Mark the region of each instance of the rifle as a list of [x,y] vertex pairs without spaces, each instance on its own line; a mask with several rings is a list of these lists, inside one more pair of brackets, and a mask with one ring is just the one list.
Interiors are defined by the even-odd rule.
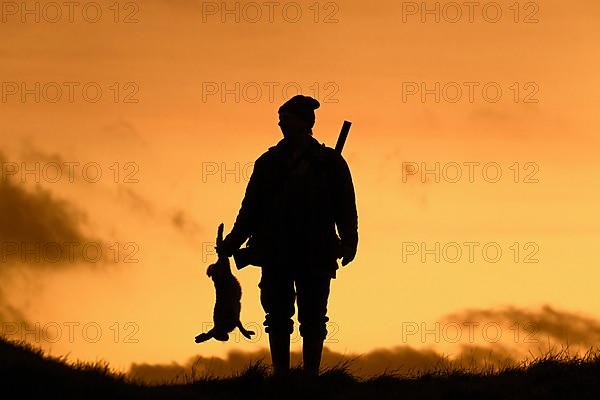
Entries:
[[[258,265],[257,263],[259,262],[256,257],[255,249],[250,246],[246,246],[246,247],[238,249],[233,255],[237,269],[239,270],[249,265]],[[352,122],[345,120],[343,123],[336,145],[335,150],[341,154],[348,136]]]
[[341,154],[351,127],[351,122],[345,120],[342,126],[340,134],[337,141],[335,149],[337,152]]

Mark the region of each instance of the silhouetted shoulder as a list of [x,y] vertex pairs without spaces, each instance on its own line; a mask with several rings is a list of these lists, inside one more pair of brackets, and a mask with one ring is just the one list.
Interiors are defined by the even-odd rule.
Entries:
[[254,168],[255,168],[271,164],[275,161],[277,157],[276,150],[275,151],[276,146],[273,146],[263,153],[256,159]]
[[321,144],[321,149],[324,155],[330,158],[338,159],[343,157],[342,156],[332,148],[325,145],[326,144]]
[[279,159],[282,155],[283,147],[283,140],[282,140],[275,145],[274,145],[268,148],[268,150],[261,155],[257,160],[257,162],[259,162],[263,163]]
[[321,146],[322,150],[321,152],[324,158],[335,168],[345,170],[349,168],[346,161],[341,154],[334,149],[323,144]]
[[269,162],[267,161],[272,158],[272,155],[271,155],[269,150],[262,154],[256,159],[255,164],[264,164],[265,162]]

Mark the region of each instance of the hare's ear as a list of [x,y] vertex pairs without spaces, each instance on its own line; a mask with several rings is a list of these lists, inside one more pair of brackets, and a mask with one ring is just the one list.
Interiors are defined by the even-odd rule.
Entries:
[[216,243],[218,247],[223,241],[223,235],[224,225],[225,224],[221,223],[218,228]]

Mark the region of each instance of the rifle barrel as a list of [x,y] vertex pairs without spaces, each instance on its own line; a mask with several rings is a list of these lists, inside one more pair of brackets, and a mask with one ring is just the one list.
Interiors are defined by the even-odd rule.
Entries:
[[348,121],[345,120],[341,129],[341,131],[336,144],[335,150],[339,153],[341,154],[342,151],[346,141],[352,122]]

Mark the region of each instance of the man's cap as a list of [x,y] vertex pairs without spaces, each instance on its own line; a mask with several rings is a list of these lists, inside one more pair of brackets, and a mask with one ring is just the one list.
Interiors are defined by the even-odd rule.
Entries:
[[284,112],[293,114],[308,122],[311,127],[314,126],[315,120],[315,115],[314,110],[318,109],[320,105],[319,101],[311,97],[302,95],[296,95],[290,99],[281,106],[278,111],[280,113]]

